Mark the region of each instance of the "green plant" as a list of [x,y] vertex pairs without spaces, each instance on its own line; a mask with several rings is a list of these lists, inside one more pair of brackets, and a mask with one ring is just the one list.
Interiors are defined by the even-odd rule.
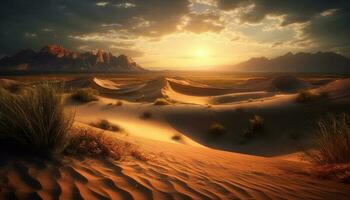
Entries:
[[167,100],[163,98],[159,98],[154,101],[154,105],[169,105],[172,103]]
[[81,89],[77,90],[71,94],[71,99],[73,99],[73,100],[86,103],[86,102],[97,101],[98,99],[97,94],[98,96],[97,91],[90,89]]
[[61,89],[47,83],[37,85],[33,88],[29,88],[21,95],[14,95],[2,89],[0,91],[0,141],[2,145],[6,145],[18,149],[23,149],[26,151],[48,154],[61,152],[64,148],[67,141],[67,136],[73,122],[74,117],[65,115],[61,97]]
[[105,130],[107,130],[117,132],[123,130],[120,127],[111,123],[107,120],[106,119],[103,119],[99,120],[99,121],[95,123],[91,123],[92,126]]
[[348,114],[343,114],[339,115],[330,115],[325,118],[318,121],[317,126],[316,134],[313,140],[313,149],[305,152],[307,158],[314,163],[323,164],[346,163],[350,163],[350,118]]
[[219,136],[225,133],[226,133],[227,130],[226,129],[224,126],[218,123],[213,123],[209,128],[209,134],[212,136]]

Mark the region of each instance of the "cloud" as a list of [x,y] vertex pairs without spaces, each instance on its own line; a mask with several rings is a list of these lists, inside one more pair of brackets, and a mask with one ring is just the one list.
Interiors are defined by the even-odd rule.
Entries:
[[216,14],[212,13],[206,13],[198,14],[192,13],[190,14],[184,18],[184,23],[182,28],[181,26],[181,29],[189,31],[198,34],[206,32],[215,32],[217,33],[224,29],[225,27],[223,23],[220,19],[220,16]]

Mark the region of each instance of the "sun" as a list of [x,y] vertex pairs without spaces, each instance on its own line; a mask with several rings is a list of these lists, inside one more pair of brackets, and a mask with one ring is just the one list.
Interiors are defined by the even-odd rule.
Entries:
[[204,58],[208,57],[209,53],[207,49],[203,48],[199,48],[195,50],[194,54],[196,58]]

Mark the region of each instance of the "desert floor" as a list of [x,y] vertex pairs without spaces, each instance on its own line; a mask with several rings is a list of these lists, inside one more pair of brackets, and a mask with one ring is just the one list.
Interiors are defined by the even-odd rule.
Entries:
[[[302,157],[302,150],[309,148],[316,121],[328,113],[350,112],[350,79],[342,76],[298,75],[297,78],[272,75],[193,74],[183,73],[176,74],[166,73],[156,75],[149,74],[127,75],[51,75],[19,76],[3,77],[0,82],[1,85],[18,84],[31,85],[43,80],[53,80],[64,83],[66,90],[65,108],[67,113],[75,113],[75,126],[88,127],[97,120],[105,119],[122,128],[120,132],[104,132],[115,138],[135,144],[150,160],[142,161],[129,157],[116,161],[112,159],[82,158],[63,157],[47,160],[35,157],[14,157],[3,151],[0,163],[0,199],[160,199],[350,199],[350,185],[331,180],[326,180],[315,177],[310,173],[312,165]],[[99,92],[99,101],[85,103],[78,103],[69,99],[69,92],[80,88],[91,88]],[[328,98],[309,103],[296,103],[297,91],[309,89],[328,93]],[[264,119],[264,131],[260,134],[242,141],[242,136],[249,127],[249,120],[257,114]],[[210,126],[216,123],[221,124],[226,130],[224,134],[212,136],[209,132]],[[166,100],[170,105],[153,105],[158,98]],[[123,102],[118,107],[115,103],[119,101]],[[147,112],[149,117],[143,117]]]

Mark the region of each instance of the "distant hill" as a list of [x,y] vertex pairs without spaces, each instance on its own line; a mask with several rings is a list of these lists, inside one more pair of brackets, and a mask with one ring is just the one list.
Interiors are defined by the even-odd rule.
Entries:
[[240,71],[261,72],[307,72],[330,73],[328,72],[337,73],[350,73],[350,59],[341,55],[331,52],[318,52],[313,54],[311,53],[298,53],[294,54],[289,52],[288,54],[271,59],[264,57],[252,58],[247,61],[240,63],[230,67],[230,70]]
[[111,53],[100,50],[85,52],[76,52],[68,50],[58,45],[47,45],[37,52],[31,49],[22,50],[11,56],[6,56],[0,59],[0,70],[32,71],[142,71],[145,70],[141,67],[129,57],[124,55],[115,56]]

